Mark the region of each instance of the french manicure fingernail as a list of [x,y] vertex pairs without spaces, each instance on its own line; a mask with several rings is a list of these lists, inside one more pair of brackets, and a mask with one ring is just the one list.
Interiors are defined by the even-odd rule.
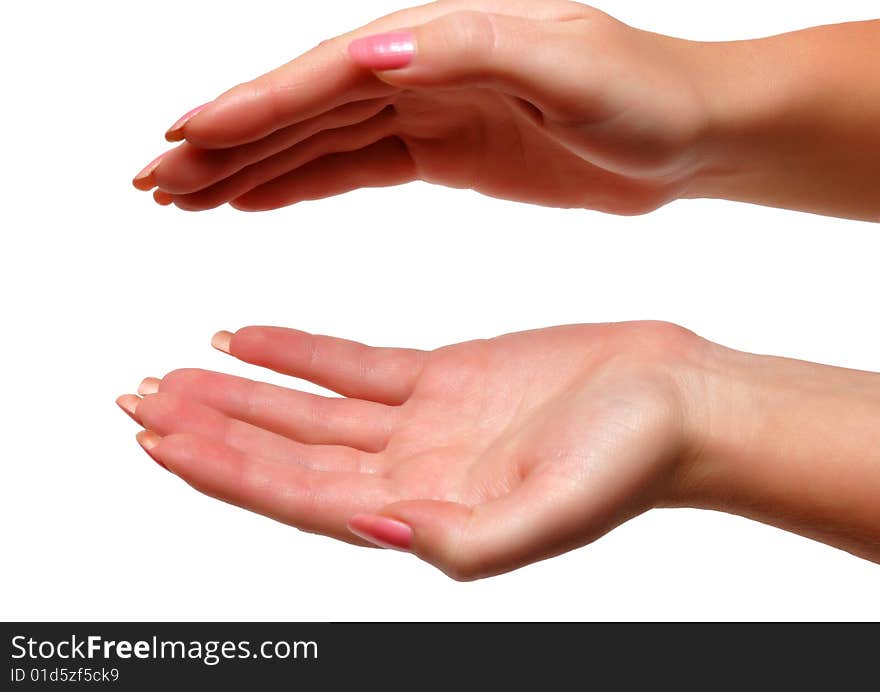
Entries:
[[159,465],[167,470],[167,466],[159,460],[153,451],[154,448],[158,445],[162,438],[154,432],[149,430],[142,430],[136,434],[137,441],[147,454]]
[[399,69],[407,66],[411,63],[416,51],[416,44],[413,32],[407,31],[395,31],[366,37],[354,40],[348,47],[349,54],[356,63],[371,70],[386,70]]
[[224,353],[231,355],[230,346],[233,334],[228,331],[222,330],[215,333],[211,339],[211,346],[216,349]]
[[145,377],[138,387],[137,392],[142,396],[153,394],[159,391],[160,379],[152,377]]
[[348,523],[348,528],[356,535],[381,547],[410,552],[412,547],[413,531],[409,525],[401,521],[384,516],[367,514],[359,514],[352,517]]
[[139,423],[135,413],[138,403],[142,400],[137,395],[131,394],[124,394],[116,399],[116,404],[133,420]]
[[133,178],[132,183],[134,187],[140,190],[145,191],[152,189],[155,185],[153,173],[158,166],[164,156],[164,153],[158,156],[148,164]]
[[165,139],[170,142],[176,142],[184,139],[183,128],[190,120],[207,106],[210,102],[198,106],[189,111],[179,118],[165,133]]

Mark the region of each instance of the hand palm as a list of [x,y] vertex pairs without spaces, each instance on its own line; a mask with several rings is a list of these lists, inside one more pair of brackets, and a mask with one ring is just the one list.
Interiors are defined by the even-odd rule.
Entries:
[[[415,517],[427,537],[418,553],[454,575],[470,577],[503,570],[588,542],[656,501],[657,481],[680,452],[674,393],[662,369],[643,365],[665,351],[672,338],[654,326],[603,325],[553,328],[454,345],[428,353],[403,349],[374,349],[299,332],[261,328],[241,329],[230,343],[233,355],[366,398],[327,399],[205,371],[177,370],[149,389],[159,391],[127,406],[141,424],[165,437],[152,453],[171,470],[205,492],[303,528],[354,542],[345,522],[359,512],[375,513],[384,508],[394,516]],[[462,525],[484,523],[465,541]],[[519,536],[511,550],[509,533]]]

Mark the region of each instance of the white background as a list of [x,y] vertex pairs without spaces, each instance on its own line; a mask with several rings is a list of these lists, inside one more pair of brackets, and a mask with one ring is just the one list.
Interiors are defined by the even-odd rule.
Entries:
[[[880,567],[820,544],[736,517],[694,510],[653,510],[587,548],[498,578],[459,584],[406,554],[360,549],[306,534],[201,496],[148,460],[133,440],[136,427],[112,403],[118,394],[133,391],[142,377],[182,366],[208,367],[253,377],[266,375],[209,349],[211,333],[254,323],[291,326],[386,345],[438,346],[450,342],[557,323],[655,318],[675,321],[728,346],[880,371],[880,329],[877,318],[880,229],[875,225],[714,201],[683,201],[643,218],[617,218],[587,211],[542,209],[424,185],[364,191],[255,216],[224,208],[196,215],[158,206],[129,186],[132,175],[166,146],[161,133],[182,112],[318,43],[402,5],[379,0],[248,2],[32,2],[6,7],[0,28],[3,88],[2,223],[2,439],[0,615],[3,619],[305,619],[880,619]],[[877,16],[876,0],[821,2],[608,0],[599,7],[636,26],[695,39],[747,38],[816,24]]]

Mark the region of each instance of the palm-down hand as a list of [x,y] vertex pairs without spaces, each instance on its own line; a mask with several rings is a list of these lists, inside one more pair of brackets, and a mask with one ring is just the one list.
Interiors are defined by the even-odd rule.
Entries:
[[[491,196],[552,206],[584,207],[625,214],[646,212],[686,193],[690,181],[702,164],[700,143],[707,117],[704,93],[687,66],[689,43],[633,29],[590,7],[567,1],[482,0],[478,3],[446,0],[392,14],[352,33],[328,41],[280,68],[234,88],[184,118],[169,131],[169,138],[184,142],[149,165],[134,180],[139,189],[156,189],[157,202],[197,211],[228,203],[242,210],[266,210],[364,187],[390,186],[418,179],[449,186],[474,189]],[[411,42],[411,63],[389,70],[381,43],[368,38],[392,31],[392,42]]]

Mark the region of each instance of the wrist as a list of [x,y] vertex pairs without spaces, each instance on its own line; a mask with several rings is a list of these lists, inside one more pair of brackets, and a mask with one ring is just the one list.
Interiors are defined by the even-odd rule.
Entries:
[[880,560],[880,424],[880,375],[782,358],[749,354],[707,343],[684,391],[691,433],[690,454],[679,462],[668,504],[725,511],[771,524],[845,549],[873,560]]
[[703,107],[703,129],[695,147],[699,164],[684,197],[752,201],[759,176],[772,172],[775,166],[770,165],[784,127],[791,122],[791,113],[796,111],[801,89],[792,70],[787,74],[774,70],[774,51],[771,39],[741,41],[692,43],[691,69],[693,79]]
[[737,351],[702,339],[701,346],[690,360],[680,385],[686,445],[677,465],[670,491],[669,505],[719,509],[730,492],[732,475],[742,466],[743,457],[758,453],[757,444],[763,436],[765,394],[760,373],[766,368],[766,357]]
[[741,374],[750,372],[750,359],[759,357],[729,349],[691,333],[686,346],[676,356],[673,381],[677,395],[680,425],[680,449],[660,502],[661,506],[705,507],[716,493],[716,483],[721,476],[721,468],[736,464],[738,443],[754,435],[749,429],[753,424],[755,390],[752,382]]
[[651,175],[666,179],[679,197],[736,199],[741,182],[757,164],[761,143],[760,128],[772,128],[775,121],[784,123],[785,99],[775,87],[771,89],[762,66],[767,60],[763,41],[713,42],[692,41],[658,34],[645,34],[657,54],[656,60],[676,77],[666,88],[674,90],[676,109],[665,103],[664,108],[674,112],[675,128],[668,122],[670,144],[659,149],[663,153],[674,152],[668,158],[660,157],[662,165],[656,169],[646,166]]
[[[651,393],[643,403],[644,410],[654,412],[645,418],[659,420],[665,431],[660,437],[666,442],[658,446],[666,450],[659,455],[658,483],[654,488],[650,504],[654,506],[700,506],[704,489],[698,481],[702,475],[712,475],[706,462],[731,434],[719,424],[732,425],[738,407],[750,394],[745,387],[735,395],[730,376],[733,361],[748,357],[704,339],[684,327],[665,322],[644,321],[608,325],[620,342],[611,352],[628,354],[623,363],[627,369],[635,372],[636,381]],[[720,407],[729,403],[729,411],[723,412]],[[725,464],[729,462],[729,455],[724,455]],[[656,443],[651,451],[658,452]]]
[[682,197],[725,199],[866,220],[878,220],[880,213],[875,187],[880,138],[875,124],[880,114],[880,88],[865,77],[861,66],[880,57],[876,36],[880,35],[880,21],[825,26],[754,40],[708,43],[689,43],[689,70],[704,109],[702,134],[696,146],[699,164]]

